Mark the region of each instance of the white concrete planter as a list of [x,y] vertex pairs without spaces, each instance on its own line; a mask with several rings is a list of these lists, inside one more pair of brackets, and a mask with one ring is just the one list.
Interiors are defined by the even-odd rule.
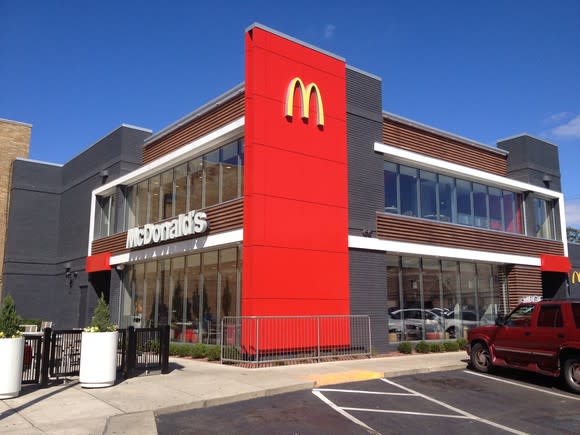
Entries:
[[116,378],[117,354],[118,332],[82,332],[82,339],[81,350],[80,371],[79,380],[82,387],[87,388],[97,388],[108,387],[114,385]]
[[23,336],[18,338],[6,338],[0,339],[0,399],[6,399],[18,396],[21,389],[22,372],[23,368],[24,347],[25,341]]

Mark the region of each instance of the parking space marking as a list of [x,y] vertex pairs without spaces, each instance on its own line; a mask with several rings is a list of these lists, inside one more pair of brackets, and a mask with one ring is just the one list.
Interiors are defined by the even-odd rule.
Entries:
[[313,390],[315,391],[330,392],[343,392],[347,393],[370,394],[381,395],[402,396],[414,396],[414,394],[408,393],[381,392],[375,391],[350,390],[342,389],[319,388]]
[[343,410],[354,411],[372,412],[379,413],[397,414],[410,415],[422,416],[451,418],[460,419],[471,419],[471,417],[460,415],[439,414],[433,413],[425,413],[409,411],[382,410],[378,409],[359,408],[349,407],[342,407]]
[[580,397],[576,397],[569,395],[554,392],[524,384],[495,377],[493,376],[475,372],[467,370],[464,370],[464,373],[485,378],[512,385],[541,392],[551,395],[565,398],[573,400],[580,400]]
[[319,391],[313,390],[313,394],[317,396],[321,400],[333,409],[354,423],[364,428],[370,432],[374,434],[381,435],[381,434],[367,425],[363,422],[342,409],[327,398]]
[[398,384],[388,379],[382,378],[381,380],[389,384],[397,387],[407,392],[412,393],[433,403],[437,404],[471,419],[480,422],[503,430],[509,432],[522,435],[527,434],[526,432],[523,432],[477,416],[468,412],[462,410],[446,403],[438,400],[429,396],[423,394],[411,389]]

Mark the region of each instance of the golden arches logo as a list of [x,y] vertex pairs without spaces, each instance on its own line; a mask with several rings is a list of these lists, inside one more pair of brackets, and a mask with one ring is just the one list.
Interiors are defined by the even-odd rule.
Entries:
[[309,118],[310,100],[312,93],[315,93],[316,100],[317,122],[318,126],[324,126],[324,112],[321,93],[318,87],[315,83],[311,83],[305,86],[303,82],[299,77],[295,77],[290,82],[288,86],[286,100],[285,115],[290,118],[293,117],[294,94],[297,87],[298,87],[301,99],[301,116],[304,120]]
[[572,272],[572,284],[580,283],[580,273],[579,271],[576,271]]

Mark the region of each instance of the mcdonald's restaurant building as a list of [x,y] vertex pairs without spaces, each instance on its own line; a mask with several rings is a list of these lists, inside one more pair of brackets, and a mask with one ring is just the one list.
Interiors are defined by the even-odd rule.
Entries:
[[[61,168],[61,186],[52,190],[61,198],[51,236],[59,247],[56,253],[47,253],[55,287],[36,311],[55,305],[54,316],[66,315],[60,323],[84,327],[97,293],[106,294],[116,321],[122,326],[153,326],[170,323],[174,341],[219,342],[221,318],[227,316],[370,315],[373,346],[378,351],[401,339],[436,339],[457,336],[476,324],[492,322],[497,313],[515,305],[522,297],[539,296],[550,297],[568,295],[570,270],[557,146],[527,135],[513,136],[492,147],[383,111],[381,78],[348,65],[344,59],[257,24],[246,30],[245,81],[157,133],[124,125]],[[30,225],[43,225],[48,213],[33,213],[33,223],[20,218],[34,204],[23,194],[26,176],[47,169],[37,162],[20,162],[16,167],[8,237],[6,281],[18,302],[30,297],[43,273],[32,273],[18,262],[33,241],[23,239]]]

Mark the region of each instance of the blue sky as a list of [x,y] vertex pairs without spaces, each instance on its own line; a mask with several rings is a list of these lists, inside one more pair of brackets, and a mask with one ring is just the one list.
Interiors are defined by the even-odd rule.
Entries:
[[580,227],[580,39],[580,0],[535,1],[386,1],[349,2],[201,1],[24,1],[0,0],[0,117],[33,124],[30,158],[62,164],[124,122],[157,131],[244,80],[244,29],[255,21],[344,57],[349,64],[383,78],[383,109],[495,147],[496,140],[525,132],[558,144],[569,225]]

